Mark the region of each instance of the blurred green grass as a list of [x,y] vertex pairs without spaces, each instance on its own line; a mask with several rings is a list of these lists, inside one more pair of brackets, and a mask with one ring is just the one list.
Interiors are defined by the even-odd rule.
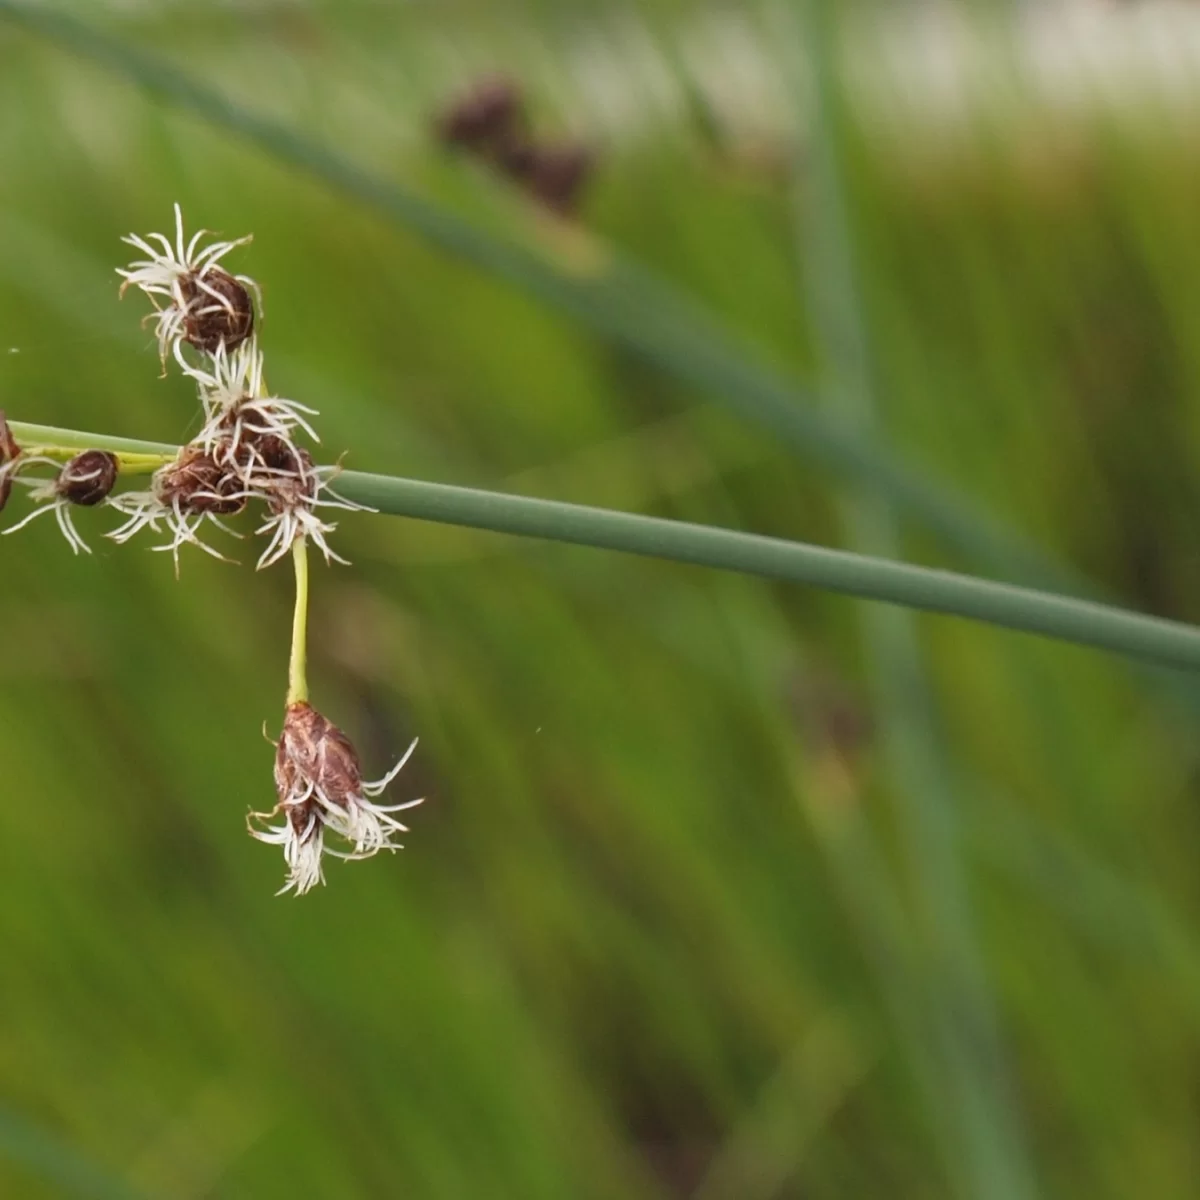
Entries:
[[[273,898],[283,863],[242,833],[244,811],[270,803],[270,751],[258,731],[278,721],[288,652],[289,577],[188,558],[179,584],[166,557],[104,546],[75,561],[47,521],[0,543],[0,834],[9,848],[0,880],[0,1115],[0,1194],[31,1197],[103,1194],[96,1177],[145,1196],[670,1196],[951,1196],[959,1178],[938,1146],[951,1103],[936,1053],[897,1017],[897,1001],[941,978],[877,725],[855,607],[838,599],[689,569],[379,518],[347,517],[338,533],[354,567],[314,575],[313,698],[356,738],[373,774],[419,733],[422,746],[397,788],[429,795],[402,856],[329,871],[329,887],[299,902]],[[842,530],[831,475],[629,357],[319,185],[11,28],[0,24],[0,404],[15,418],[167,440],[187,436],[195,405],[179,379],[161,380],[136,300],[115,297],[120,233],[163,227],[177,198],[191,222],[256,239],[237,263],[264,283],[271,386],[321,409],[324,444],[355,467],[500,487],[839,544]],[[1099,111],[1063,153],[1053,124],[1006,139],[985,127],[956,154],[905,154],[851,123],[842,148],[888,438],[915,462],[1142,609],[1195,620],[1198,559],[1189,546],[1197,463],[1192,206],[1198,163],[1186,124],[1115,122]],[[1124,662],[922,616],[914,622],[938,699],[938,731],[954,781],[955,835],[1033,1165],[1044,1195],[1194,1195],[1198,1001],[1193,744]],[[446,10],[361,4],[80,12],[476,222],[529,231],[519,204],[429,142],[427,115],[475,71],[499,67],[528,80],[541,127],[596,138],[603,157],[584,211],[588,228],[695,294],[773,364],[808,373],[814,340],[792,223],[792,179],[777,130],[615,116],[638,22],[669,46],[717,9],[665,4],[634,9],[475,3]],[[787,65],[765,9],[741,16],[776,73]],[[938,563],[945,553],[919,528],[903,528],[907,556]]]

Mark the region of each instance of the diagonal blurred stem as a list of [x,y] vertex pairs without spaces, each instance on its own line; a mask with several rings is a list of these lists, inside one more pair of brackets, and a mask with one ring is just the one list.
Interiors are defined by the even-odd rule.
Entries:
[[[907,882],[916,900],[916,929],[909,934],[911,979],[884,978],[898,1022],[896,1034],[911,1061],[956,1194],[979,1200],[1023,1200],[1036,1194],[1033,1172],[1005,1069],[998,1023],[973,925],[955,813],[954,781],[938,735],[935,702],[913,620],[904,610],[871,605],[862,610],[868,672],[907,866]],[[809,259],[810,301],[823,368],[822,391],[856,431],[869,440],[880,437],[871,340],[863,301],[842,161],[844,119],[835,64],[837,28],[832,0],[808,0],[801,6],[803,41],[809,52],[812,143],[806,173],[796,186],[800,237]],[[849,544],[867,553],[893,558],[899,553],[900,539],[894,518],[877,493],[860,488],[839,498]],[[872,839],[870,827],[860,820],[859,837]]]
[[6,1110],[0,1110],[0,1159],[20,1165],[28,1175],[54,1188],[53,1196],[77,1197],[81,1200],[143,1200],[143,1194],[107,1172],[68,1143],[53,1134]]
[[[1139,614],[1111,606],[959,574],[762,535],[580,505],[377,474],[345,471],[336,474],[338,492],[348,499],[392,515],[618,551],[803,584],[843,594],[980,621],[1183,669],[1200,670],[1200,628]],[[169,445],[13,421],[8,424],[18,440],[147,453],[169,453],[178,448]]]
[[544,244],[523,245],[493,236],[432,203],[362,169],[340,155],[278,123],[251,113],[161,58],[131,46],[70,15],[18,0],[0,0],[0,16],[114,71],[177,106],[266,150],[269,154],[345,192],[454,255],[528,293],[691,386],[709,394],[733,412],[755,422],[826,467],[852,479],[917,518],[969,558],[1003,574],[1078,593],[1088,589],[1038,549],[1001,528],[963,496],[931,483],[883,446],[811,407],[811,398],[799,385],[753,360],[703,308],[654,275],[606,250],[602,266],[584,272],[558,262]]

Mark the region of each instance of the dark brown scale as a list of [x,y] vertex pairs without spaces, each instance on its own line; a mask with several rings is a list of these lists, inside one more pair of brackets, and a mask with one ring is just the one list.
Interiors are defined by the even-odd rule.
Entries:
[[244,428],[237,444],[227,441],[216,450],[219,461],[229,464],[230,471],[266,501],[272,512],[278,513],[315,501],[319,488],[319,481],[310,452],[276,435],[248,433]]
[[264,435],[256,440],[253,447],[261,464],[271,470],[290,471],[300,474],[306,474],[313,466],[311,455],[305,450],[290,443],[284,439],[274,435]]
[[229,409],[224,415],[221,422],[222,430],[232,434],[239,422],[243,430],[252,433],[265,433],[270,427],[270,422],[265,412],[249,397],[244,395],[233,408]]
[[117,480],[118,472],[118,461],[115,455],[101,450],[88,450],[76,456],[65,465],[60,473],[55,486],[57,493],[73,504],[88,507],[97,505],[110,494]]
[[[268,432],[258,432],[253,417],[253,405],[248,405],[241,410],[243,417],[249,412],[250,420],[243,419],[241,434],[236,444],[227,443],[222,457],[233,462],[243,474],[259,469],[305,474],[312,466],[312,460],[310,455],[284,438]],[[228,420],[229,438],[233,436],[233,420]]]
[[[301,794],[304,789],[304,775],[288,752],[289,746],[285,722],[285,732],[277,745],[274,775],[277,795],[282,806],[289,797]],[[302,803],[285,805],[285,813],[297,836],[302,838],[308,828],[310,819],[318,809],[316,798],[311,798]]]
[[594,166],[594,154],[586,147],[577,143],[541,145],[516,135],[497,145],[493,151],[492,158],[498,170],[516,185],[552,212],[564,217],[574,216],[578,210],[582,193]]
[[220,425],[220,441],[215,452],[216,461],[228,464],[235,469],[240,478],[246,479],[261,470],[289,472],[304,476],[313,466],[311,456],[282,437],[269,431],[272,423],[255,403],[248,398],[224,415]]
[[[319,481],[311,454],[302,447],[296,447],[273,435],[268,435],[254,441],[249,449],[238,455],[246,458],[253,484],[272,512],[276,514],[312,503],[319,492]],[[266,468],[270,473],[254,478],[253,470]]]
[[534,160],[529,171],[527,185],[530,193],[548,209],[564,217],[574,216],[578,209],[582,191],[593,169],[595,157],[587,147],[572,143],[537,148],[534,152]]
[[315,465],[311,453],[303,447],[295,447],[290,460],[296,463],[297,473],[303,475],[306,479],[315,477]]
[[21,450],[12,434],[7,422],[4,410],[0,409],[0,466],[13,460],[20,455]]
[[[6,420],[4,411],[0,409],[0,469],[20,456],[21,450],[11,432]],[[0,479],[0,510],[3,510],[12,491],[12,473],[5,473]]]
[[214,354],[223,343],[227,350],[233,350],[252,335],[254,327],[254,307],[248,289],[230,274],[219,267],[211,267],[202,275],[185,275],[178,282],[184,305],[183,335],[185,341],[205,353]]
[[192,514],[232,515],[244,510],[247,502],[245,496],[240,495],[243,485],[236,475],[217,462],[212,455],[197,448],[185,448],[179,459],[161,472],[156,481],[156,492],[160,501],[165,505],[173,507],[177,498],[182,511]]
[[356,750],[347,735],[305,701],[288,706],[276,756],[275,773],[277,793],[281,801],[295,792],[297,783],[310,780],[317,785],[328,799],[344,808],[349,797],[361,795],[361,766]]
[[316,499],[318,491],[318,481],[315,475],[303,477],[284,477],[273,480],[268,487],[263,489],[263,497],[272,513],[276,515],[310,506]]
[[495,148],[493,158],[498,169],[515,183],[525,186],[534,175],[539,159],[539,152],[535,145],[526,138],[517,136],[506,139]]
[[319,815],[319,804],[315,799],[311,798],[301,804],[286,805],[286,815],[297,837],[306,840],[304,836],[307,830],[310,839],[321,827],[319,820],[310,827],[310,821],[314,814]]
[[446,144],[476,151],[487,148],[496,142],[506,138],[523,117],[523,101],[519,86],[506,78],[492,78],[481,81],[469,92],[449,106],[436,120],[436,128],[439,139]]
[[245,393],[238,401],[223,414],[220,425],[222,430],[231,434],[240,423],[243,430],[265,434],[271,429],[274,423],[268,413],[259,402]]

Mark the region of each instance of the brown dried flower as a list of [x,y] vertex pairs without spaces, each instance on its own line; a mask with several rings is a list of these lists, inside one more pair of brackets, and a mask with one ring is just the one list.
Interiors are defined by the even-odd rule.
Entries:
[[217,263],[231,250],[250,241],[251,237],[216,242],[200,250],[200,242],[207,231],[201,230],[185,243],[180,206],[175,204],[176,236],[174,245],[164,234],[129,235],[122,240],[149,256],[117,271],[123,278],[121,294],[131,285],[140,288],[152,302],[155,312],[148,318],[154,321],[160,356],[164,367],[169,349],[186,371],[189,367],[180,350],[183,341],[206,353],[215,353],[220,346],[231,351],[251,336],[255,325],[251,291],[262,305],[258,285],[247,276],[232,275]]
[[243,479],[248,480],[248,470],[255,465],[262,465],[255,448],[262,438],[273,438],[273,447],[282,442],[295,454],[294,435],[298,429],[319,443],[317,432],[305,417],[316,415],[315,410],[294,401],[267,395],[263,375],[263,356],[253,337],[230,354],[222,344],[215,353],[208,369],[189,368],[188,372],[197,383],[207,423],[193,441],[213,451],[219,461],[236,465]]
[[[269,813],[250,813],[248,829],[257,840],[282,846],[289,873],[281,892],[293,889],[299,896],[324,881],[322,862],[324,852],[346,860],[364,859],[381,851],[403,848],[392,840],[395,833],[408,831],[391,813],[419,805],[420,799],[393,806],[380,806],[371,802],[391,784],[418,745],[415,740],[392,770],[380,781],[364,782],[357,752],[346,734],[304,700],[288,706],[276,752],[275,780],[278,803]],[[337,835],[349,846],[345,851],[325,846],[326,834]],[[282,824],[257,830],[253,825],[283,815]]]
[[191,274],[180,278],[178,288],[182,301],[181,309],[182,339],[205,353],[214,354],[219,347],[236,348],[252,335],[254,326],[254,308],[249,291],[238,279],[219,267],[211,266],[206,275]]
[[[30,500],[40,505],[15,525],[4,531],[5,535],[16,532],[44,513],[53,512],[62,533],[75,553],[90,553],[90,549],[75,528],[71,513],[72,506],[90,507],[102,502],[112,490],[118,476],[118,461],[115,455],[103,450],[88,450],[77,455],[63,465],[46,456],[22,456],[18,461],[9,459],[10,469],[4,473],[3,482],[10,486],[13,478],[30,487]],[[18,473],[35,466],[51,466],[56,472],[54,478],[19,479]],[[11,443],[11,434],[4,428]]]
[[112,453],[101,450],[88,450],[71,459],[63,468],[55,484],[57,492],[71,504],[87,507],[95,506],[108,497],[116,483],[119,469],[117,457]]
[[154,492],[161,505],[194,516],[236,514],[246,508],[247,496],[239,479],[214,454],[196,445],[184,446],[175,462],[162,468],[154,477]]
[[190,444],[181,449],[176,459],[154,473],[149,491],[123,493],[111,501],[112,506],[127,516],[126,523],[106,535],[118,543],[125,543],[145,527],[157,532],[163,524],[172,536],[169,541],[152,549],[172,552],[177,576],[179,572],[179,550],[186,544],[193,544],[212,556],[224,560],[225,556],[203,541],[199,535],[200,528],[208,521],[227,533],[233,533],[219,518],[238,513],[245,508],[250,494],[236,474],[202,446]]

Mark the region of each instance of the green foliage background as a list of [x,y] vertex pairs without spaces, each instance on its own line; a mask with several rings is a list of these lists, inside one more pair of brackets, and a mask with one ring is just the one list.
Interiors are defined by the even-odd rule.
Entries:
[[[283,862],[243,833],[244,812],[272,804],[270,746],[284,691],[292,584],[286,566],[260,575],[189,554],[177,583],[168,557],[102,543],[103,513],[79,518],[97,553],[75,560],[47,519],[0,543],[0,1190],[21,1197],[500,1197],[1195,1196],[1200,963],[1195,740],[1185,714],[1128,663],[948,620],[921,618],[887,630],[839,598],[687,568],[380,517],[346,516],[337,542],[355,566],[315,572],[310,673],[316,703],[354,736],[373,776],[420,735],[395,797],[426,794],[403,855],[329,870],[329,886],[301,900],[273,898]],[[137,298],[116,299],[121,233],[168,227],[175,199],[191,223],[256,240],[234,261],[265,287],[264,343],[272,387],[320,409],[324,447],[350,466],[592,503],[858,548],[852,482],[507,284],[452,259],[355,201],[7,22],[0,24],[0,404],[12,418],[175,442],[194,429],[194,398],[177,374],[162,380]],[[955,129],[873,125],[851,90],[832,137],[842,164],[880,441],[1132,606],[1188,620],[1200,612],[1192,517],[1200,494],[1195,115],[1153,106],[1119,119],[1102,103],[1063,124],[999,80],[997,109],[967,113]],[[782,5],[470,3],[396,6],[355,3],[76,8],[101,27],[574,275],[602,279],[615,246],[705,304],[753,358],[804,381],[817,378],[820,299],[836,288],[838,266],[821,257],[820,156],[792,152],[791,40],[779,35]],[[478,73],[498,68],[526,81],[538,129],[595,144],[600,162],[577,229],[561,228],[431,141],[428,115]],[[738,121],[734,47],[748,38],[776,107]],[[914,561],[981,569],[907,521],[896,549]],[[689,68],[680,48],[710,26],[724,38],[716,76]],[[648,47],[676,107],[637,112],[650,66],[628,47]],[[920,669],[893,650],[912,634]]]

